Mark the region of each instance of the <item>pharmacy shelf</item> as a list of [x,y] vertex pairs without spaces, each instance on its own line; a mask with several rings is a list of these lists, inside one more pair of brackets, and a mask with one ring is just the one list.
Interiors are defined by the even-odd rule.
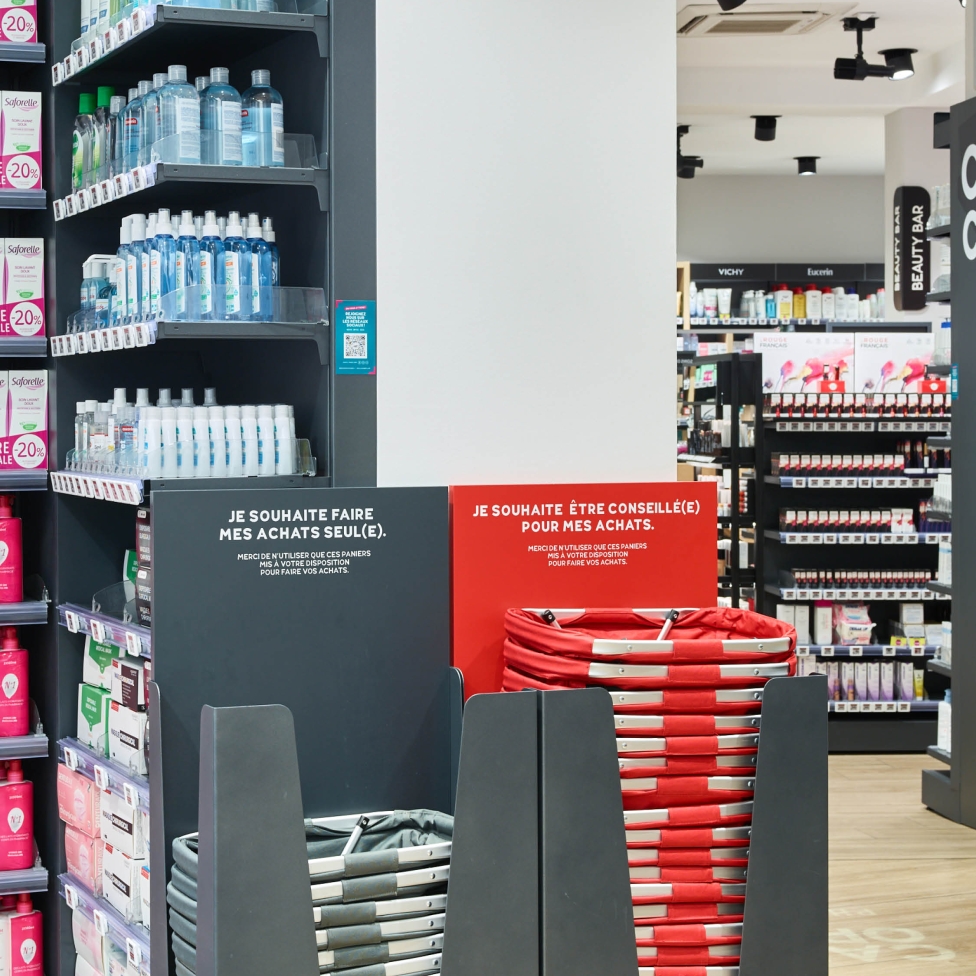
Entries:
[[830,712],[828,726],[828,749],[830,753],[913,753],[924,754],[927,747],[935,742],[937,737],[937,722],[935,717],[927,713],[918,714],[848,713]]
[[951,597],[952,593],[952,588],[951,584],[946,584],[935,581],[931,581],[928,585],[928,588],[934,592],[947,597]]
[[90,74],[104,67],[109,67],[114,75],[120,72],[138,72],[145,75],[145,64],[166,64],[178,55],[181,61],[190,64],[209,63],[215,50],[226,49],[235,51],[235,58],[244,58],[268,46],[288,33],[306,33],[316,39],[320,58],[328,55],[328,18],[311,14],[260,12],[156,5],[155,22],[135,33],[128,29],[129,39],[102,54],[99,58],[73,70],[72,77]]
[[716,318],[690,318],[690,330],[683,329],[683,319],[679,317],[675,319],[679,336],[700,329],[722,334],[735,331],[732,326],[747,326],[766,328],[781,326],[822,326],[830,328],[837,327],[864,327],[875,329],[886,327],[903,327],[905,322],[887,322],[883,320],[840,320],[796,318],[790,319],[768,318],[750,318],[734,317],[726,319]]
[[48,474],[46,469],[14,469],[9,470],[0,470],[0,492],[37,491],[43,491],[47,490]]
[[[329,205],[329,175],[327,170],[315,167],[261,167],[227,166],[157,162],[130,171],[105,183],[113,187],[106,198],[101,189],[87,188],[55,202],[55,220],[72,219],[120,202],[135,194],[159,195],[157,188],[168,185],[192,185],[310,187],[316,191],[320,211],[327,212]],[[0,191],[0,200],[6,191]]]
[[43,63],[46,59],[46,45],[42,43],[32,43],[0,42],[0,62],[35,63]]
[[951,665],[948,665],[940,660],[933,659],[926,662],[926,669],[932,672],[947,678],[951,678]]
[[17,603],[0,604],[0,625],[40,625],[48,623],[48,613],[49,601],[45,600],[28,601]]
[[0,760],[39,758],[47,758],[49,754],[49,741],[47,736],[42,733],[34,733],[24,736],[14,736],[0,738]]
[[151,630],[132,622],[121,621],[107,614],[93,611],[76,604],[67,603],[57,606],[59,623],[72,633],[81,633],[91,636],[100,642],[113,644],[126,651],[129,655],[151,659]]
[[828,701],[828,711],[833,713],[842,714],[882,715],[936,713],[940,702],[929,700],[921,700],[903,701]]
[[859,490],[878,489],[933,489],[937,482],[937,477],[927,476],[898,476],[868,477],[823,475],[804,476],[800,477],[767,475],[763,478],[766,484],[778,486],[785,489],[855,489]]
[[951,754],[935,745],[931,745],[927,747],[926,751],[928,755],[944,763],[951,765]]
[[48,870],[40,865],[28,869],[5,871],[0,871],[0,895],[43,892],[48,890]]
[[203,322],[173,321],[154,321],[142,323],[122,325],[50,337],[51,355],[57,358],[147,347],[161,341],[194,339],[239,340],[292,340],[311,341],[316,344],[320,365],[326,365],[330,362],[329,327],[325,321],[310,323],[251,321],[241,322],[225,321]]
[[47,338],[43,335],[26,337],[16,336],[8,336],[0,337],[0,358],[42,358],[47,356],[48,347]]
[[798,656],[813,656],[829,658],[860,658],[864,657],[903,658],[930,658],[936,653],[937,647],[929,645],[916,647],[884,645],[797,645],[796,652]]
[[[182,490],[257,488],[321,487],[323,478],[299,475],[286,475],[259,477],[187,479],[146,479],[70,471],[51,472],[51,486],[55,492],[73,496],[130,505],[141,505],[153,489]],[[2,621],[2,605],[0,605],[0,624]]]
[[808,418],[782,419],[772,415],[764,415],[763,420],[768,427],[775,426],[776,432],[805,433],[941,433],[949,434],[951,430],[951,419],[924,420],[920,419],[862,419],[858,420],[821,418]]
[[951,292],[928,293],[926,297],[926,304],[947,304],[951,303]]
[[79,911],[92,921],[100,935],[107,935],[119,947],[125,949],[128,963],[126,972],[138,973],[142,976],[150,976],[150,932],[140,924],[127,922],[120,913],[103,898],[93,893],[90,889],[71,874],[65,873],[58,876],[58,892],[72,911]]
[[764,591],[785,602],[806,602],[822,600],[841,601],[863,600],[870,601],[908,601],[947,600],[951,599],[951,592],[934,588],[938,585],[931,582],[921,589],[881,588],[825,588],[781,587],[774,584],[765,584]]
[[951,234],[951,224],[948,223],[926,229],[926,237],[929,239],[939,239],[949,237]]
[[96,783],[102,789],[111,789],[121,794],[130,807],[150,810],[150,799],[149,784],[147,778],[130,771],[118,762],[96,752],[75,738],[67,737],[58,741],[58,759],[68,767]]
[[0,209],[45,209],[47,205],[47,191],[42,189],[28,190],[14,190],[6,189],[0,191]]
[[951,436],[938,436],[928,438],[927,443],[930,448],[945,449],[951,449]]
[[768,529],[764,531],[764,538],[774,542],[791,545],[935,545],[944,542],[951,542],[951,533],[936,533],[932,532],[904,534],[888,532],[876,533],[786,533]]

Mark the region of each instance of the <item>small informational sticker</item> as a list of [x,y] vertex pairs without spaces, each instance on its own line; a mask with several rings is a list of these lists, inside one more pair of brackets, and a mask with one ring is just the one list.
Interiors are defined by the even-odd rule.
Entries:
[[335,374],[361,374],[372,375],[376,373],[376,301],[345,301],[337,300],[335,308],[336,364]]

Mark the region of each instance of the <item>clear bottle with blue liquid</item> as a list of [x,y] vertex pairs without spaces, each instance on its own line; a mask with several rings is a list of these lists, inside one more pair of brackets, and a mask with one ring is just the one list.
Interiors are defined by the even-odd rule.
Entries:
[[243,161],[242,138],[242,97],[229,83],[229,69],[220,67],[211,68],[209,83],[201,94],[202,145],[201,157],[204,164],[240,166]]
[[203,235],[200,241],[199,265],[200,320],[205,321],[219,321],[224,319],[225,296],[225,250],[215,211],[207,211],[204,218]]
[[283,101],[281,95],[270,85],[270,71],[265,69],[252,70],[252,86],[242,95],[242,135],[243,161],[245,166],[284,166],[284,144]]
[[199,274],[200,256],[200,243],[197,239],[194,226],[194,216],[192,211],[184,210],[181,215],[178,238],[176,242],[174,302],[176,319],[180,321],[197,320],[200,316]]
[[251,249],[251,319],[258,321],[271,321],[273,317],[273,265],[270,245],[264,240],[260,216],[256,213],[251,213],[248,218],[247,241]]
[[194,85],[187,82],[187,70],[185,65],[169,65],[168,81],[159,91],[161,127],[157,153],[162,161],[185,164],[199,164],[201,160],[200,151],[200,97]]
[[225,283],[225,319],[232,321],[251,321],[251,248],[245,238],[239,212],[233,211],[228,216],[227,231],[224,243]]

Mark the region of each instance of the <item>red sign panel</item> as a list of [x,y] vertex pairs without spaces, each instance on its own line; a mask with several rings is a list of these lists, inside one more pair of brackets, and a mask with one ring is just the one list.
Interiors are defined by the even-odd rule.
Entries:
[[466,695],[501,690],[503,615],[508,608],[658,608],[715,606],[717,589],[716,492],[714,482],[677,482],[673,483],[504,486],[458,486],[452,488],[453,661],[464,673]]

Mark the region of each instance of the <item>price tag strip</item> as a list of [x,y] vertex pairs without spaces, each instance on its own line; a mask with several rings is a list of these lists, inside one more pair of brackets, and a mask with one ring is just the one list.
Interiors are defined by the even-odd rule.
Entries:
[[75,333],[68,333],[50,337],[51,356],[59,357],[101,352],[107,352],[148,346],[156,343],[158,331],[156,321],[127,324]]
[[846,589],[834,588],[817,589],[798,587],[777,587],[772,586],[769,590],[786,602],[806,602],[820,600],[836,600],[840,601],[859,600],[884,601],[905,601],[952,600],[951,595],[932,591],[926,588],[918,589],[850,588]]
[[144,484],[141,479],[68,471],[50,472],[51,487],[57,492],[75,496],[92,498],[137,506],[143,504],[144,494]]
[[151,659],[151,630],[131,622],[124,622],[101,613],[96,613],[74,604],[63,604],[58,607],[59,621],[72,633],[81,633],[90,635],[99,642],[113,644],[123,649],[131,656]]

